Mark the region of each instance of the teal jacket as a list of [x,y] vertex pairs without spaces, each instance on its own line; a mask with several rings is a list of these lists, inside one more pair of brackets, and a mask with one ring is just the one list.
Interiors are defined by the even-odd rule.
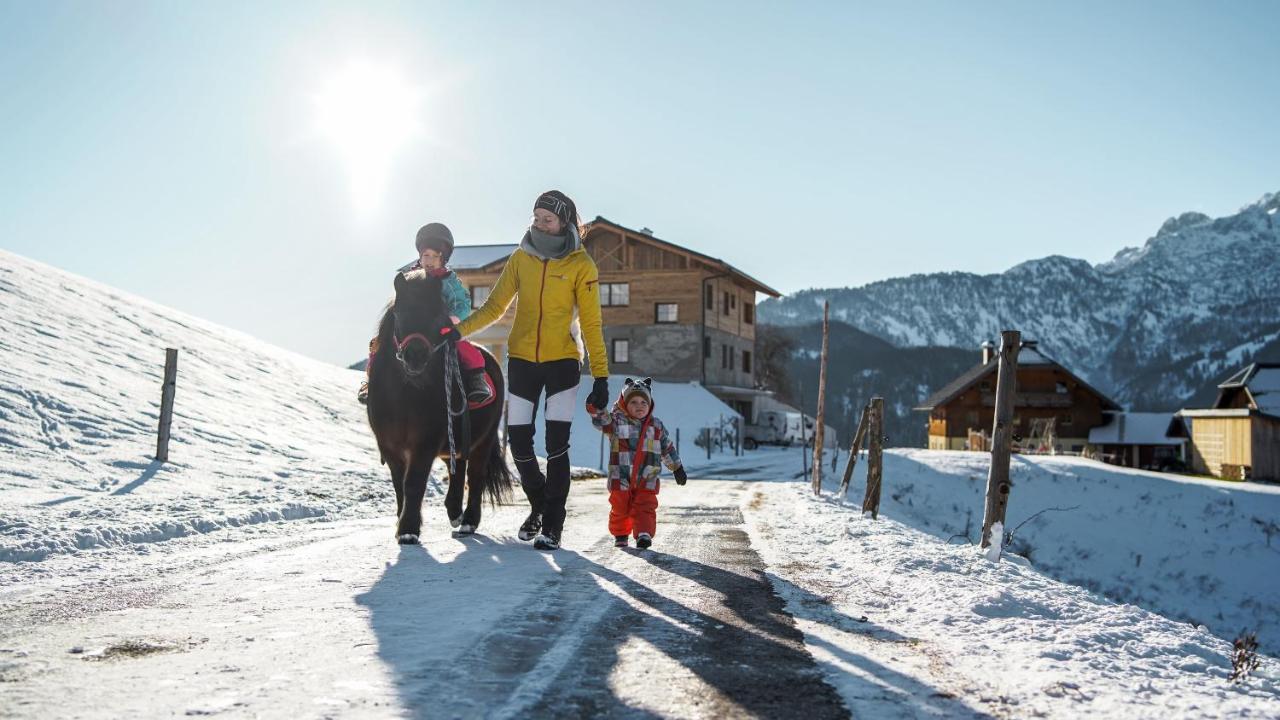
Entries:
[[472,313],[472,308],[469,293],[456,274],[450,270],[447,275],[442,278],[442,294],[447,313],[457,317],[460,321],[465,319]]

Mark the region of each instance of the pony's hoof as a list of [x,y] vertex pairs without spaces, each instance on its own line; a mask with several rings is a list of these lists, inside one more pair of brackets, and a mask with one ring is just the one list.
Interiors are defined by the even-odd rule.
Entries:
[[476,526],[469,524],[461,524],[455,533],[455,536],[461,536],[474,534],[476,530]]
[[417,534],[410,534],[409,533],[398,535],[397,540],[400,545],[415,545],[420,544],[419,537]]
[[462,516],[458,516],[457,518],[450,518],[450,523],[451,527],[455,528],[459,528],[461,524],[462,520]]

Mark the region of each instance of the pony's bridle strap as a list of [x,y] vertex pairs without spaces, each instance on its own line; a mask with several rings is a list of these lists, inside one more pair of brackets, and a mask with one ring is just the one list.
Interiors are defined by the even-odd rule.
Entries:
[[402,352],[412,340],[418,339],[425,343],[428,347],[434,349],[434,347],[428,338],[423,333],[412,333],[401,340],[393,335],[393,340],[395,341],[396,347],[398,353]]

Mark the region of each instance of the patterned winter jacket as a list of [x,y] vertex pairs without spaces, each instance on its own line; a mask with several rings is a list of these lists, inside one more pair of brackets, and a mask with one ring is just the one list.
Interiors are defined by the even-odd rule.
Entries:
[[[623,408],[620,400],[609,412],[600,411],[592,416],[592,425],[610,437],[609,479],[608,486],[609,490],[630,489],[634,478],[635,487],[657,492],[660,486],[659,479],[662,462],[673,472],[682,466],[676,447],[661,421],[653,415],[652,405],[649,414],[644,420],[633,420]],[[634,466],[639,456],[639,468]]]

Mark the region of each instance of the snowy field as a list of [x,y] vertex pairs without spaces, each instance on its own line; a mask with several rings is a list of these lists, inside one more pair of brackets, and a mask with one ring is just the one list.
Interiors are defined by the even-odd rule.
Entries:
[[[0,251],[0,690],[0,716],[47,717],[73,694],[83,717],[141,716],[153,712],[261,716],[368,717],[420,716],[423,698],[468,717],[497,706],[510,718],[542,708],[569,683],[578,708],[611,707],[647,717],[768,715],[766,702],[727,667],[721,653],[762,634],[796,668],[813,661],[855,717],[1280,717],[1280,670],[1270,657],[1246,685],[1227,684],[1229,642],[1242,627],[1258,631],[1264,649],[1276,648],[1280,540],[1268,534],[1280,512],[1280,488],[1178,478],[1066,458],[1014,458],[1009,525],[1016,535],[1006,561],[990,564],[966,540],[977,536],[987,456],[896,449],[887,453],[881,519],[875,523],[857,513],[867,463],[860,462],[849,504],[813,496],[801,481],[799,448],[707,457],[692,445],[692,431],[728,412],[695,386],[658,386],[656,408],[668,425],[681,426],[690,485],[664,484],[659,544],[651,558],[616,552],[603,534],[603,493],[597,481],[575,485],[563,554],[537,554],[510,536],[523,513],[519,503],[488,512],[474,544],[451,538],[433,486],[425,510],[424,548],[407,552],[391,542],[391,489],[354,393],[361,374],[328,366],[58,270]],[[181,348],[170,463],[152,462],[164,349]],[[783,637],[790,621],[731,589],[744,578],[765,578],[803,635],[803,657]],[[450,659],[475,648],[468,660],[490,683],[455,697],[443,696]],[[682,691],[656,704],[629,676],[653,671]],[[575,464],[598,464],[598,434],[575,422]],[[614,624],[643,616],[645,628],[613,640]],[[536,614],[521,609],[549,597],[566,612]],[[533,641],[549,632],[563,637],[547,649]],[[524,644],[509,658],[512,627]]]
[[[69,568],[67,558],[95,549],[93,562],[106,562],[117,554],[146,554],[164,540],[234,528],[249,533],[278,531],[280,521],[382,514],[394,500],[361,408],[353,399],[361,375],[289,353],[244,335],[8,253],[0,252],[0,475],[0,583]],[[180,349],[169,464],[154,462],[161,383],[166,346]]]

